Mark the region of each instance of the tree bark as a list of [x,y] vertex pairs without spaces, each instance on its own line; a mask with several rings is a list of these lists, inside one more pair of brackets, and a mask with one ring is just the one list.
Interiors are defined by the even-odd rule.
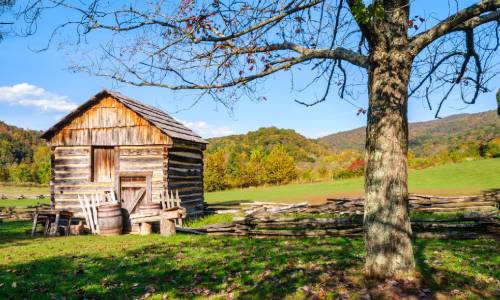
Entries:
[[365,210],[364,219],[366,251],[366,260],[365,269],[367,277],[378,278],[414,278],[415,266],[411,238],[411,228],[408,211],[407,168],[408,134],[407,112],[408,84],[413,57],[407,51],[407,28],[408,12],[403,9],[396,9],[385,15],[378,25],[373,47],[370,54],[369,79],[369,101],[366,148],[365,187]]

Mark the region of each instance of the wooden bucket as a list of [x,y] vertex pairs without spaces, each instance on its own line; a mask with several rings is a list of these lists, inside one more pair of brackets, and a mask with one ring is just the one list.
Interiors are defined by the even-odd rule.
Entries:
[[98,213],[98,222],[101,235],[105,236],[109,236],[118,235],[122,233],[123,228],[123,224],[121,207],[121,203],[104,203],[99,206]]

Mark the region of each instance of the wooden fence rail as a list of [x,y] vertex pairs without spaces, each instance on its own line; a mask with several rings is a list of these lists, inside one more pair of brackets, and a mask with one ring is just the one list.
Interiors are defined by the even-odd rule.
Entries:
[[[276,217],[266,216],[268,217],[249,217],[237,218],[232,222],[209,225],[197,231],[212,235],[233,235],[256,236],[350,236],[361,235],[363,230],[362,217],[334,218],[298,218]],[[499,225],[498,218],[495,213],[491,214],[472,214],[467,216],[444,219],[424,218],[412,220],[412,229],[417,237],[424,235],[428,237],[434,236],[439,237],[453,236],[456,237],[473,237],[483,233],[498,233]]]
[[[362,215],[364,210],[364,198],[328,198],[325,204],[313,205],[306,203],[290,204],[263,202],[258,202],[242,203],[238,206],[232,205],[226,207],[222,204],[206,205],[206,213],[230,213],[241,212],[247,215],[260,215],[280,213],[334,213],[350,215],[355,214]],[[465,211],[486,211],[498,209],[500,202],[500,190],[492,190],[480,195],[444,197],[438,196],[411,194],[409,196],[409,205],[411,211],[424,212],[442,212]]]
[[4,207],[0,206],[0,214],[4,216],[5,218],[19,220],[31,220],[33,217],[37,209],[39,210],[46,209],[51,209],[51,205],[49,204],[39,204],[37,205],[30,206],[24,207]]
[[[330,198],[325,204],[317,205],[310,205],[306,203],[292,204],[283,204],[263,202],[242,203],[239,207],[232,206],[225,210],[219,204],[211,209],[216,213],[233,212],[236,208],[246,216],[241,218],[235,218],[233,222],[210,225],[196,231],[212,235],[276,236],[348,236],[361,235],[363,231],[362,216],[364,208],[363,198]],[[426,195],[410,194],[409,199],[410,210],[416,212],[465,212],[462,216],[457,216],[445,218],[415,218],[411,220],[413,233],[416,237],[465,238],[472,237],[485,233],[500,233],[498,213],[498,208],[500,201],[500,190],[492,190],[481,195],[445,197]],[[286,215],[295,213],[332,213],[346,216],[339,218],[304,218],[286,217]]]

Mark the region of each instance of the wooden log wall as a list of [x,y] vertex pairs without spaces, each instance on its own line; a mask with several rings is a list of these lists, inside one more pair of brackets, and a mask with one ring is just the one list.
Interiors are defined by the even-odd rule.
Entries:
[[96,183],[91,181],[91,146],[75,146],[69,147],[66,146],[62,147],[52,147],[53,156],[51,190],[51,198],[56,209],[65,209],[74,211],[80,214],[80,207],[78,199],[78,194],[84,194],[95,193],[101,191],[110,191],[113,187],[113,182],[101,183]]
[[185,142],[174,140],[173,147],[169,149],[168,158],[168,168],[167,172],[168,190],[179,191],[179,195],[181,199],[181,206],[186,208],[188,216],[203,215],[203,204],[204,200],[203,189],[203,148],[198,144]]
[[122,147],[117,147],[119,160],[118,172],[138,172],[143,173],[148,172],[152,172],[152,202],[159,203],[161,202],[161,195],[165,192],[167,183],[167,159],[168,151],[166,146],[120,146]]

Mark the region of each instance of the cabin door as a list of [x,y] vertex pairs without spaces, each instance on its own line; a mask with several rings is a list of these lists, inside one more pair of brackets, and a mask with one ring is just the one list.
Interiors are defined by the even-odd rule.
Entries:
[[120,195],[122,207],[130,213],[136,212],[138,206],[142,203],[151,203],[151,191],[150,176],[142,175],[124,175],[120,176]]
[[119,180],[119,195],[122,207],[122,211],[124,215],[124,226],[126,230],[130,230],[130,222],[128,217],[129,215],[138,211],[138,207],[143,203],[151,203],[151,175],[139,174],[132,174],[120,175]]

